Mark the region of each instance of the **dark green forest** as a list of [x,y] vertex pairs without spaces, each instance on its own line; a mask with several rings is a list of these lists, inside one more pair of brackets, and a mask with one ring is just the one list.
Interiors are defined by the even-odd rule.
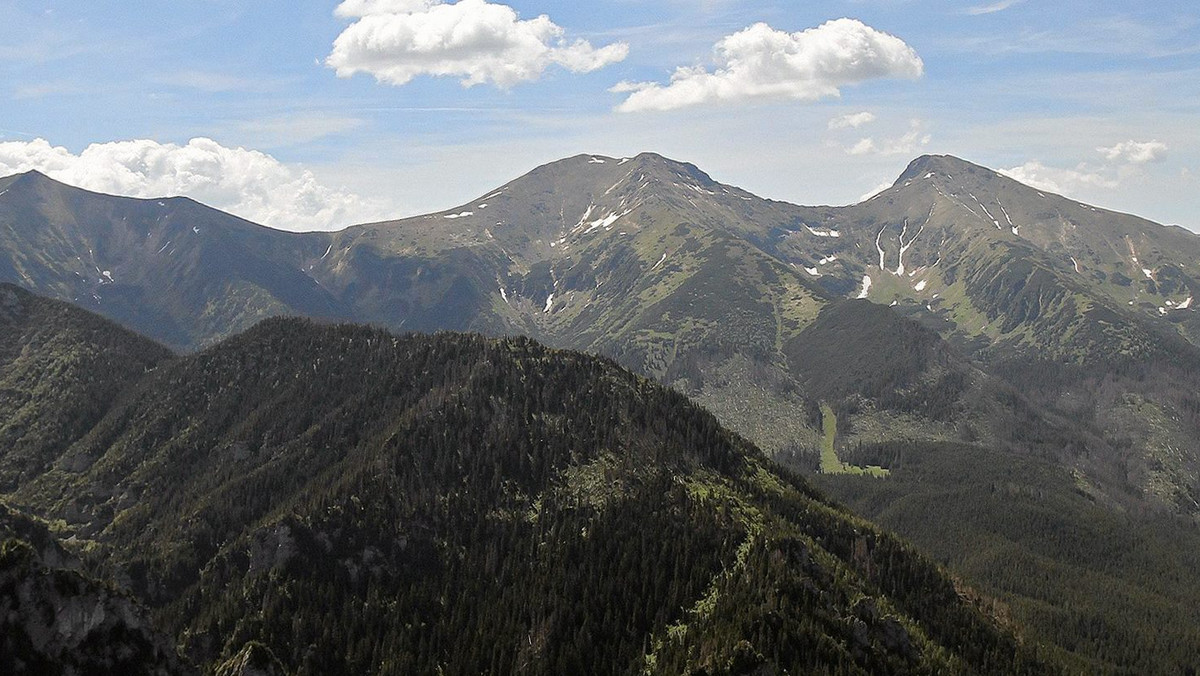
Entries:
[[[223,673],[253,661],[296,674],[423,673],[1054,673],[1060,669],[1045,649],[993,614],[991,605],[908,545],[829,503],[802,478],[778,467],[683,396],[598,358],[550,349],[524,338],[493,340],[470,335],[401,336],[375,329],[276,319],[192,356],[131,365],[139,373],[116,396],[88,403],[83,414],[98,421],[82,434],[68,428],[37,456],[52,458],[44,472],[22,481],[6,500],[44,520],[89,577],[126,588],[158,629],[173,638],[184,658],[205,671]],[[59,353],[58,343],[29,339],[29,349]]]

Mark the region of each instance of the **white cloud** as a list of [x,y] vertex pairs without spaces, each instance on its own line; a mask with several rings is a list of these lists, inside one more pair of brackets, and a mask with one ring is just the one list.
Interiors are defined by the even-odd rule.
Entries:
[[556,64],[576,73],[590,72],[627,58],[628,45],[620,42],[597,48],[584,40],[566,41],[563,29],[545,15],[522,21],[512,7],[480,0],[463,0],[449,5],[437,0],[346,0],[334,10],[339,16],[357,19],[337,37],[326,63],[342,78],[362,72],[373,75],[379,82],[401,86],[420,76],[458,77],[466,87],[489,83],[505,88],[540,78],[547,68]]
[[885,156],[898,155],[912,155],[930,143],[932,139],[931,135],[925,132],[922,122],[918,120],[912,120],[909,131],[901,136],[882,140],[878,142],[869,137],[861,139],[854,145],[845,149],[847,153],[853,155],[881,155]]
[[966,14],[974,16],[990,14],[1003,11],[1023,2],[1023,0],[998,0],[1000,1],[990,4],[970,7],[965,10]]
[[1160,161],[1165,158],[1168,148],[1166,144],[1155,140],[1144,142],[1129,140],[1110,147],[1101,147],[1097,149],[1108,161],[1117,161],[1132,164],[1143,164]]
[[872,154],[878,152],[877,146],[872,138],[863,138],[853,146],[847,148],[847,153],[853,155],[863,155]]
[[92,144],[77,155],[41,139],[25,142],[0,142],[0,176],[36,169],[60,181],[90,190],[144,198],[184,195],[259,223],[286,230],[326,230],[385,217],[385,205],[365,200],[349,192],[320,184],[310,171],[281,163],[273,157],[257,151],[223,146],[210,139],[194,138],[185,145],[163,144],[148,139]]
[[779,32],[763,22],[723,38],[714,48],[717,69],[711,72],[701,66],[677,68],[668,85],[650,82],[617,84],[611,91],[631,94],[617,109],[623,112],[668,110],[703,104],[757,100],[789,100],[810,101],[839,96],[843,86],[879,78],[917,78],[923,74],[923,63],[914,50],[897,37],[876,30],[854,19],[843,18],[797,33]]
[[1036,159],[1017,167],[999,170],[1001,173],[1017,181],[1038,189],[1059,194],[1070,195],[1089,188],[1115,189],[1120,183],[1115,177],[1108,176],[1102,171],[1083,164],[1074,169],[1049,167]]
[[440,3],[436,0],[346,0],[335,7],[335,15],[344,18],[359,18],[375,14],[385,14],[408,13],[423,11],[434,5]]
[[876,116],[872,113],[868,112],[859,112],[832,118],[827,125],[830,130],[835,130],[853,128],[857,129],[876,120]]
[[1159,141],[1138,142],[1130,140],[1110,147],[1098,147],[1097,152],[1107,161],[1098,166],[1082,163],[1072,169],[1050,167],[1037,160],[999,172],[1038,189],[1068,195],[1077,194],[1088,189],[1099,188],[1109,190],[1115,189],[1128,179],[1144,176],[1144,165],[1164,159],[1169,146]]
[[870,191],[860,196],[858,202],[864,202],[892,187],[893,183],[889,182],[885,182],[880,184]]

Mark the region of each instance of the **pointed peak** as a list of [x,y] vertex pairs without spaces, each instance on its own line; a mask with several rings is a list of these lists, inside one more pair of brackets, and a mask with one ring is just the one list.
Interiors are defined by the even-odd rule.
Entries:
[[40,184],[49,184],[64,185],[63,183],[36,169],[32,169],[15,175],[14,178],[18,181]]
[[0,179],[0,189],[6,189],[14,187],[19,187],[28,190],[67,188],[69,185],[57,180],[38,170],[34,169],[19,173]]

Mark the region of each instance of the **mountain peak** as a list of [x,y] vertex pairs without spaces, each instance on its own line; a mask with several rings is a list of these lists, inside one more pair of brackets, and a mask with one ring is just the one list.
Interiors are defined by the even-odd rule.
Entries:
[[48,185],[58,184],[58,182],[38,170],[30,170],[0,178],[0,190],[6,190],[13,186],[20,185]]
[[912,161],[896,181],[897,185],[906,181],[921,178],[929,174],[934,174],[951,176],[972,173],[982,172],[987,175],[996,175],[995,171],[951,155],[922,155]]

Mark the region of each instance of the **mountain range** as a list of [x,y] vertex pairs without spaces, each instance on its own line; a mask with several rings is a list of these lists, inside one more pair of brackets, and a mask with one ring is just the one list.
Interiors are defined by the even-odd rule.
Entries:
[[[912,539],[999,602],[1065,663],[1081,670],[1163,671],[1196,664],[1200,636],[1197,520],[1200,516],[1200,322],[1193,304],[1200,285],[1200,236],[1048,194],[954,157],[926,156],[913,161],[890,188],[857,205],[809,208],[761,198],[715,181],[692,165],[645,153],[631,159],[583,155],[547,165],[454,209],[414,218],[357,226],[335,233],[287,233],[264,228],[182,198],[139,200],[94,194],[31,173],[0,179],[0,280],[87,308],[179,351],[203,354],[268,317],[286,315],[370,324],[394,331],[469,331],[491,336],[526,335],[547,345],[599,354],[689,396],[733,430],[863,514]],[[3,479],[25,505],[47,506],[79,519],[96,505],[66,500],[80,485],[48,487],[46,467],[85,467],[102,449],[78,446],[101,409],[69,419],[39,421],[58,447],[28,436],[26,423],[0,431],[27,444],[3,462]],[[38,409],[27,375],[40,369],[27,349],[13,362],[8,410]],[[165,356],[162,348],[144,347],[111,358],[135,361],[106,387],[121,391]],[[67,379],[94,401],[111,399],[98,384]]]

